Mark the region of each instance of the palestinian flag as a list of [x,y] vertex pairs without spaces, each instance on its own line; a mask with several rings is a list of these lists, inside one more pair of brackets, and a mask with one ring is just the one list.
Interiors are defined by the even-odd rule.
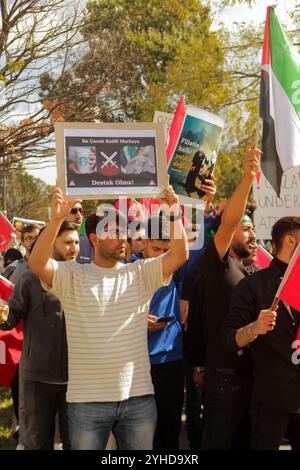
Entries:
[[279,196],[280,192],[282,174],[289,168],[300,165],[300,57],[285,33],[275,14],[274,7],[268,7],[265,29],[261,69],[260,116],[263,120],[263,138],[262,149],[263,153],[261,163],[262,170],[265,176]]

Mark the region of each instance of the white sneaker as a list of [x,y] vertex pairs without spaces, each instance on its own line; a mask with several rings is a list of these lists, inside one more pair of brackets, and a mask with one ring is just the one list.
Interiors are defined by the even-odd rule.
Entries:
[[24,445],[20,443],[19,442],[16,448],[16,450],[25,450]]

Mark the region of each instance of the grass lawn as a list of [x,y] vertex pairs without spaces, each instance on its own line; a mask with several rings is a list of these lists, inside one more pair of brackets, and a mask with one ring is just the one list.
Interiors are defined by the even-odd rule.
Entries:
[[11,433],[12,418],[13,414],[11,394],[9,389],[0,387],[0,450],[12,450],[16,448],[16,441],[12,438]]

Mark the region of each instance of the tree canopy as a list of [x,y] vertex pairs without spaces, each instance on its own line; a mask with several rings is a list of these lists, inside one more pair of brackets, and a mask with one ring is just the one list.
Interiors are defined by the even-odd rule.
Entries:
[[7,195],[7,215],[10,220],[14,217],[21,217],[31,219],[42,220],[47,221],[49,216],[48,213],[48,208],[50,204],[50,196],[53,188],[49,186],[40,179],[34,177],[27,172],[22,164],[20,163],[15,171],[9,173],[7,180],[9,191]]
[[[240,159],[248,141],[254,138],[258,111],[261,48],[263,39],[263,24],[255,27],[242,23],[233,25],[230,29],[214,20],[217,11],[227,6],[251,6],[255,0],[222,0],[218,2],[211,0],[109,0],[87,0],[83,13],[76,8],[76,0],[21,0],[11,2],[0,0],[2,28],[0,44],[0,83],[2,90],[0,97],[0,165],[2,172],[11,171],[20,161],[35,157],[39,163],[55,153],[52,133],[54,121],[152,121],[155,110],[173,112],[180,96],[185,94],[186,102],[221,115],[225,118],[226,125],[216,172],[219,179],[219,198],[224,199],[230,195],[240,176]],[[299,30],[299,7],[292,13],[295,25],[292,35],[296,43]]]

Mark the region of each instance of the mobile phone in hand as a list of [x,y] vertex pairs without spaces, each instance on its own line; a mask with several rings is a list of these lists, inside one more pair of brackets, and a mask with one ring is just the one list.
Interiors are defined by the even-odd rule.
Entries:
[[158,323],[165,322],[169,322],[175,319],[175,316],[174,315],[170,315],[172,316],[162,317],[158,319],[157,320]]

